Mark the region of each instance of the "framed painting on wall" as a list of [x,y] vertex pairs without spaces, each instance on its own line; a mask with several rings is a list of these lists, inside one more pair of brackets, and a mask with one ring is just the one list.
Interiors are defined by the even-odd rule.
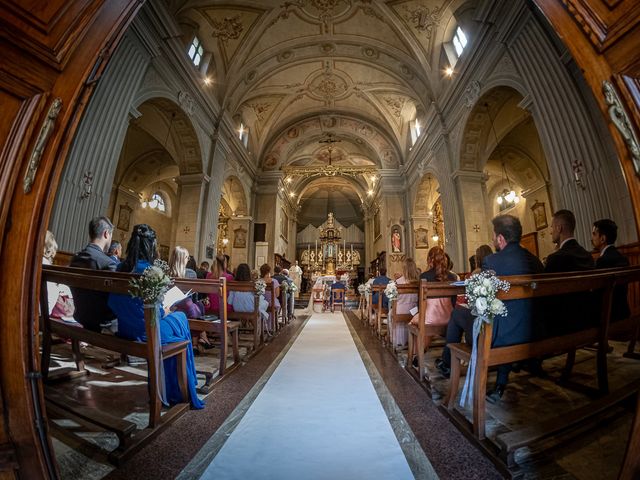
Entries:
[[213,245],[207,245],[206,248],[206,258],[211,259],[213,259],[215,250]]
[[398,253],[402,252],[402,231],[400,225],[394,225],[391,230],[391,253]]
[[374,226],[373,224],[374,232],[374,240],[376,240],[380,237],[381,233],[380,228],[380,216],[379,211],[376,211],[374,215],[374,220],[373,218]]
[[429,248],[428,237],[428,230],[425,228],[419,228],[415,230],[415,247],[418,249]]
[[547,217],[546,215],[545,204],[541,202],[536,201],[531,208],[532,212],[533,212],[534,222],[536,230],[540,230],[548,227]]
[[133,210],[128,204],[120,205],[118,217],[117,228],[120,230],[129,231],[131,220],[131,214]]
[[281,235],[285,241],[288,241],[288,227],[289,221],[288,217],[284,208],[283,208],[281,212]]
[[246,239],[247,231],[243,228],[241,227],[234,230],[234,237],[233,248],[246,248]]

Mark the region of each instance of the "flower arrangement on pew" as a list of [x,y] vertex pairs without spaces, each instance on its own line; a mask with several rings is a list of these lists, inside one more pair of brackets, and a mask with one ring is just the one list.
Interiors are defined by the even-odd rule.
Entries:
[[280,289],[286,294],[290,289],[289,283],[287,281],[283,281],[280,285]]
[[344,284],[348,286],[350,281],[350,277],[348,273],[345,273],[340,276],[340,281],[344,283]]
[[144,304],[149,304],[162,303],[165,295],[173,283],[173,280],[168,276],[169,268],[168,263],[158,259],[153,265],[146,268],[138,278],[133,279],[129,282],[130,286],[129,294],[134,298],[141,298]]
[[507,313],[507,309],[503,302],[497,296],[499,291],[507,292],[510,288],[509,282],[500,280],[492,270],[487,270],[473,275],[465,281],[465,294],[469,308],[475,317],[473,328],[473,339],[472,352],[468,372],[462,392],[460,402],[461,407],[465,407],[467,402],[472,404],[474,375],[477,357],[477,339],[485,324],[491,324],[496,315],[505,316]]
[[364,294],[367,298],[371,292],[371,284],[367,283],[365,284],[364,285],[365,289],[364,290]]
[[358,291],[360,295],[365,295],[365,293],[367,289],[365,284],[360,284],[358,287]]
[[398,297],[398,293],[397,286],[395,281],[390,281],[387,285],[384,291],[385,296],[390,300],[388,301],[393,301],[397,299]]
[[289,290],[294,294],[298,291],[298,288],[295,283],[291,283],[289,286]]
[[255,288],[256,295],[262,295],[265,293],[266,289],[266,282],[262,279],[257,279],[254,284]]

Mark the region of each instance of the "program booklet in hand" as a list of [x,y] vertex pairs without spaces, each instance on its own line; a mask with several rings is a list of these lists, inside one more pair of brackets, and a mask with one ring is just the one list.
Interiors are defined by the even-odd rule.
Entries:
[[164,309],[169,308],[188,297],[191,293],[191,289],[188,293],[184,293],[177,287],[175,286],[166,292],[163,302]]

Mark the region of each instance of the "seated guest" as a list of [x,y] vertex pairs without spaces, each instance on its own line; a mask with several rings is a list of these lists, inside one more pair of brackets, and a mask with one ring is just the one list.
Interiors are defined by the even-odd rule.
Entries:
[[459,276],[453,270],[454,266],[453,262],[450,257],[448,253],[446,253],[444,254],[447,260],[448,270],[455,278],[454,282],[460,280]]
[[208,262],[204,261],[200,263],[200,267],[196,270],[197,278],[201,279],[205,279],[209,270],[210,266]]
[[330,288],[331,291],[331,295],[330,300],[332,306],[335,298],[336,300],[340,300],[340,296],[334,297],[333,291],[337,290],[343,290],[341,297],[342,302],[344,305],[345,298],[344,298],[346,290],[346,286],[342,281],[338,280],[334,280]]
[[592,255],[579,244],[574,236],[576,222],[574,214],[568,210],[558,210],[553,216],[551,227],[551,235],[553,243],[558,244],[558,249],[547,257],[547,262],[545,268],[545,273],[566,272],[591,270],[595,267]]
[[[146,332],[143,303],[142,299],[123,294],[109,294],[109,305],[118,318],[118,336],[131,340],[140,341],[146,341]],[[141,273],[157,259],[157,245],[155,231],[145,224],[135,225],[127,247],[127,257],[118,267],[118,271],[124,272]],[[162,344],[185,341],[191,342],[191,335],[187,319],[184,313],[180,312],[169,313],[158,303],[157,308],[158,325]],[[164,371],[167,399],[170,404],[179,403],[183,401],[178,382],[176,357],[164,360]],[[187,347],[187,365],[188,387],[192,408],[202,409],[204,405],[196,394],[197,382],[196,373],[192,347]]]
[[[403,272],[396,282],[398,286],[403,285],[413,285],[417,286],[419,281],[419,273],[415,261],[411,258],[406,258],[403,264]],[[396,302],[396,314],[408,314],[412,308],[416,307],[418,303],[418,294],[403,293],[398,295]],[[407,344],[408,337],[407,324],[399,322],[393,321],[393,335],[395,345],[403,346]]]
[[117,264],[121,262],[122,248],[120,242],[116,241],[112,241],[107,252],[107,255],[114,260]]
[[274,275],[271,277],[276,280],[277,280],[280,286],[286,283],[287,290],[283,289],[280,291],[283,297],[284,304],[282,308],[288,308],[290,301],[293,297],[292,293],[288,292],[288,288],[292,285],[293,281],[284,274],[284,270],[280,266],[276,265],[274,268]]
[[[386,274],[388,270],[384,267],[379,268],[380,275],[374,278],[371,282],[371,286],[387,285],[391,280]],[[377,307],[378,303],[378,292],[374,292],[372,295],[372,302],[373,306]],[[388,299],[383,293],[382,298],[382,308],[388,309]]]
[[[198,279],[195,271],[187,267],[189,256],[188,250],[180,246],[176,246],[170,255],[169,264],[169,275],[174,278]],[[189,318],[199,318],[203,316],[205,311],[205,303],[197,300],[197,293],[195,293],[173,306],[173,309],[184,313]],[[206,332],[203,332],[203,342],[208,344],[206,337]],[[209,299],[205,296],[207,304]]]
[[[115,271],[117,263],[105,253],[112,240],[113,225],[107,217],[96,217],[90,221],[89,226],[90,243],[82,250],[74,255],[70,263],[71,267],[83,268],[95,270],[102,270]],[[71,289],[73,295],[75,307],[74,319],[84,326],[83,327],[93,331],[100,332],[103,325],[110,325],[115,316],[107,304],[109,295],[105,292],[92,291],[75,287]]]
[[[436,359],[435,365],[445,377],[449,378],[450,374],[451,360],[451,355],[450,350],[447,345],[451,343],[457,343],[461,341],[463,334],[465,334],[467,344],[471,344],[472,327],[474,318],[467,304],[465,295],[459,295],[454,309],[447,326],[446,343],[443,351],[442,358]],[[475,260],[470,264],[480,266],[483,262],[485,257],[493,254],[491,247],[487,245],[482,245],[476,249],[476,253],[472,258]],[[472,274],[478,273],[482,270],[478,267],[472,270]]]
[[[226,278],[228,280],[233,280],[233,276],[226,272],[226,262],[225,257],[221,255],[217,255],[213,261],[211,267],[211,271],[207,275],[206,279],[218,279],[222,277]],[[220,296],[216,293],[211,293],[208,295],[209,299],[209,305],[207,308],[207,313],[211,313],[219,316]]]
[[[617,226],[613,220],[607,219],[597,220],[593,225],[591,242],[593,246],[601,254],[596,258],[596,269],[603,269],[625,267],[630,265],[629,260],[617,250],[614,244],[617,239]],[[627,295],[628,285],[620,285],[615,287],[613,299],[612,312],[612,320],[618,320],[626,318],[630,315]]]
[[[279,298],[280,293],[279,282],[271,277],[271,267],[267,264],[263,264],[260,268],[260,276],[265,282],[267,286],[272,285],[273,293],[274,296],[273,301],[275,311],[281,308]],[[272,292],[268,290],[262,295],[269,305],[271,304],[271,298]],[[272,323],[272,318],[270,317],[267,324],[267,334],[271,335],[274,326]]]
[[[47,281],[48,311],[50,316],[54,318],[59,318],[73,322],[73,315],[75,310],[71,291],[67,285]],[[53,261],[58,249],[58,245],[52,232],[46,231],[42,263],[42,265],[53,265]]]
[[[501,215],[493,218],[493,242],[497,253],[485,257],[482,266],[482,270],[492,270],[500,276],[542,273],[543,266],[540,260],[520,245],[522,233],[522,227],[518,218],[510,215]],[[534,305],[532,299],[520,299],[518,300],[508,300],[504,302],[508,312],[506,316],[496,316],[493,321],[493,332],[492,347],[505,346],[529,342],[535,338],[534,325]],[[502,397],[507,384],[511,365],[499,365],[495,389],[488,393],[490,400],[495,401]]]
[[187,261],[186,268],[192,270],[196,275],[195,279],[196,278],[198,278],[197,275],[197,265],[194,256],[190,255]]
[[[255,307],[255,297],[256,295],[254,291],[235,291],[231,290],[228,295],[228,304],[232,306],[235,312],[253,312]],[[242,263],[237,266],[235,280],[239,282],[253,282],[249,265],[245,263]],[[259,309],[261,318],[264,325],[268,322],[268,304],[264,297],[260,295],[259,300]]]
[[[544,273],[555,273],[593,270],[595,266],[592,255],[579,244],[574,236],[576,222],[574,214],[568,210],[558,210],[553,216],[551,227],[552,242],[558,245],[558,249],[547,257]],[[595,314],[598,310],[596,298],[587,293],[575,293],[558,297],[550,297],[542,299],[543,311],[554,312],[553,316],[546,316],[542,324],[544,329],[540,334],[544,336],[550,336],[568,333],[580,330],[586,321],[592,323],[597,321]]]

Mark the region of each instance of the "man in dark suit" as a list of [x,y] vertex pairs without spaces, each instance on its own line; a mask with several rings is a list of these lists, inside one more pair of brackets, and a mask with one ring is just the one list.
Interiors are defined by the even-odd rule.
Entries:
[[[82,250],[75,254],[71,261],[69,266],[96,270],[103,270],[116,271],[117,262],[105,253],[109,247],[112,239],[113,225],[107,217],[96,217],[90,221],[89,226],[90,243]],[[107,305],[108,293],[76,288],[72,288],[75,310],[74,317],[83,327],[93,331],[100,332],[103,325],[111,324],[115,316]]]
[[[381,285],[386,285],[392,280],[386,276],[387,268],[381,267],[379,271],[380,271],[380,275],[377,277],[375,277],[372,283],[372,286]],[[388,309],[388,298],[383,293],[382,298],[382,306],[384,309]],[[374,292],[372,295],[372,301],[373,305],[377,305],[378,301],[378,292]]]
[[[607,219],[597,220],[593,225],[591,242],[594,248],[601,253],[596,260],[596,268],[599,269],[626,267],[630,265],[629,260],[617,250],[614,244],[617,239],[617,226],[613,220]],[[612,320],[618,320],[626,318],[630,315],[627,294],[627,285],[620,285],[615,288],[614,292],[612,310]]]
[[[482,270],[493,270],[500,276],[542,273],[543,266],[539,259],[520,245],[522,233],[522,227],[518,218],[510,215],[501,215],[493,218],[493,242],[497,253],[485,257],[482,264]],[[534,331],[534,302],[530,299],[504,301],[508,312],[506,316],[496,316],[493,321],[493,333],[492,346],[497,347],[525,343],[535,338]],[[488,392],[489,399],[494,401],[502,397],[507,383],[511,365],[500,365],[498,369],[496,385],[493,391]]]
[[547,257],[547,262],[545,268],[545,273],[567,272],[591,270],[595,268],[594,262],[591,254],[582,247],[577,241],[574,236],[576,222],[574,214],[568,210],[559,210],[553,216],[551,227],[551,235],[553,243],[558,244],[558,249]]
[[[558,245],[558,249],[547,257],[544,273],[555,273],[593,270],[595,266],[592,255],[579,244],[574,236],[576,222],[574,214],[568,210],[558,210],[553,216],[551,227],[551,233],[552,241]],[[596,299],[587,293],[576,293],[555,297],[546,298],[542,302],[545,311],[554,313],[554,315],[544,315],[542,336],[561,335],[577,331],[584,327],[585,322],[590,323],[595,322],[594,312],[598,312]]]

